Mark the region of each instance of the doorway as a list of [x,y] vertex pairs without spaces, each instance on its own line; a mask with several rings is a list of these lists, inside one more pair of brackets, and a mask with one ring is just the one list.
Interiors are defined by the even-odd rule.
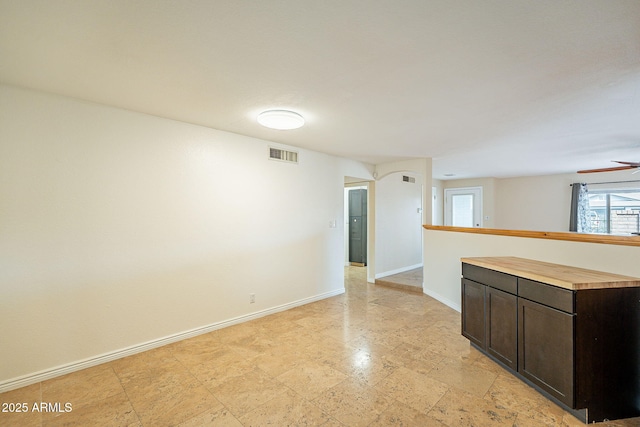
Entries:
[[366,266],[367,262],[367,189],[351,189],[348,193],[348,217],[349,221],[348,232],[348,252],[350,265]]
[[465,188],[444,189],[445,207],[445,226],[470,227],[482,227],[482,187],[469,187]]
[[[347,267],[346,271],[358,270],[366,272],[366,281],[370,283],[374,283],[375,253],[375,236],[373,226],[375,223],[375,182],[365,181],[359,179],[346,176],[344,186],[344,202],[343,206],[344,214],[344,266]],[[365,261],[361,267],[351,266],[350,257],[350,235],[349,230],[350,224],[349,201],[349,193],[355,190],[364,190],[366,195],[366,225],[363,231],[366,242],[366,251],[364,251]]]

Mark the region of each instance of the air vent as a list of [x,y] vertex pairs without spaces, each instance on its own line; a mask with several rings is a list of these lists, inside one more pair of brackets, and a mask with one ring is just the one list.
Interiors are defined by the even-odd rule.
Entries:
[[402,181],[405,182],[411,183],[415,183],[415,178],[413,177],[403,175],[402,177]]
[[294,163],[298,163],[298,153],[293,151],[288,151],[280,149],[269,147],[269,159],[283,161]]

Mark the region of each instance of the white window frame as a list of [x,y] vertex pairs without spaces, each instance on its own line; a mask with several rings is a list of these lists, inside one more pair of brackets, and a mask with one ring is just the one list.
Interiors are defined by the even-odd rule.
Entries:
[[593,189],[589,189],[589,194],[598,194],[605,195],[605,206],[603,206],[605,210],[605,217],[601,220],[605,221],[605,231],[599,230],[590,231],[593,233],[598,233],[613,234],[611,228],[613,224],[612,223],[611,215],[612,211],[611,200],[610,198],[612,193],[636,193],[640,191],[640,188],[636,187],[627,186],[621,187],[608,187]]

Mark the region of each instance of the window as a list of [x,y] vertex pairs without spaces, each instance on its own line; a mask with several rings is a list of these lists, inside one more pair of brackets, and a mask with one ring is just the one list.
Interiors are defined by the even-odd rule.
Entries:
[[640,189],[603,190],[597,190],[589,189],[588,196],[589,204],[588,217],[592,233],[625,234],[636,233],[640,233]]

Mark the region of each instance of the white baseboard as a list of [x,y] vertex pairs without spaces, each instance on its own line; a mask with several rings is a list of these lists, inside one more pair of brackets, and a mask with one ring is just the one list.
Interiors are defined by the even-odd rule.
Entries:
[[41,371],[0,382],[0,393],[26,386],[77,371],[139,353],[220,329],[283,311],[317,301],[343,294],[346,290],[343,288],[292,302],[219,322],[168,336],[104,354]]
[[423,293],[435,299],[440,302],[457,311],[457,312],[461,312],[461,308],[460,304],[457,303],[429,290],[424,288],[424,285],[423,288]]
[[423,267],[423,263],[421,263],[410,266],[404,267],[397,269],[376,274],[375,277],[377,279],[385,277],[392,275],[401,273],[415,269]]

